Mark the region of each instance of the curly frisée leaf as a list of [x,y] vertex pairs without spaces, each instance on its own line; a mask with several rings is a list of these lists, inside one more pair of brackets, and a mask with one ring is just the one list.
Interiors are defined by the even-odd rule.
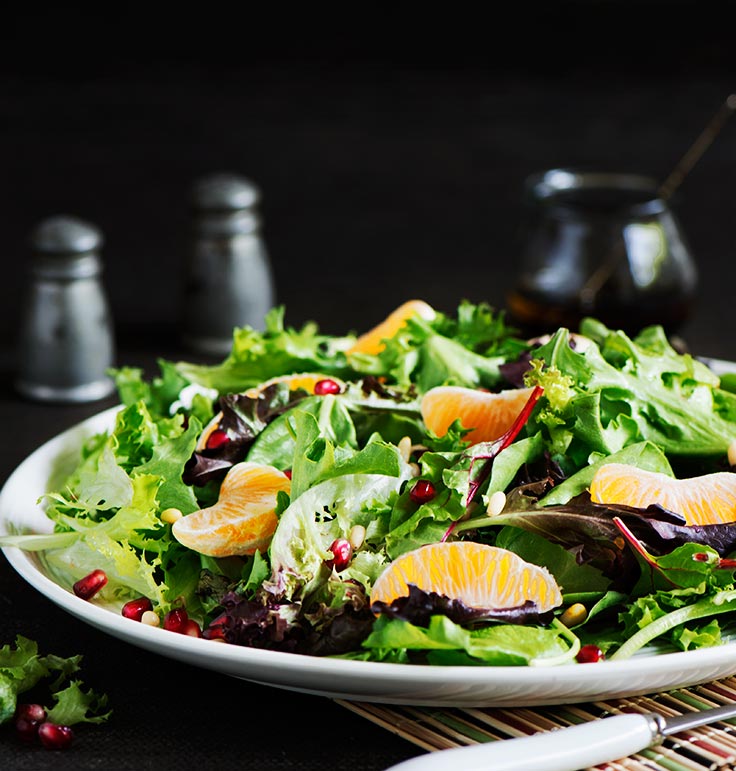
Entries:
[[73,725],[81,722],[96,723],[105,722],[109,717],[111,711],[102,712],[107,705],[107,695],[99,694],[90,689],[85,691],[82,687],[80,680],[74,680],[64,689],[54,694],[56,703],[47,713],[47,720],[58,725]]
[[337,337],[320,334],[317,325],[311,322],[306,324],[299,330],[284,326],[284,308],[280,306],[270,310],[265,318],[265,329],[262,333],[248,326],[234,329],[232,349],[228,357],[219,365],[200,365],[187,362],[179,362],[174,365],[178,374],[189,382],[215,389],[220,393],[238,393],[278,376],[294,372],[316,372],[343,377],[351,371],[347,364],[345,352],[355,340],[353,336]]
[[103,722],[111,713],[98,714],[106,706],[107,698],[90,690],[84,691],[79,680],[72,681],[62,689],[63,684],[80,668],[81,656],[63,657],[54,654],[39,655],[38,643],[18,634],[14,647],[8,644],[0,647],[0,724],[10,720],[15,712],[18,696],[42,684],[47,684],[56,705],[46,711],[48,720],[65,725],[70,725],[82,722]]

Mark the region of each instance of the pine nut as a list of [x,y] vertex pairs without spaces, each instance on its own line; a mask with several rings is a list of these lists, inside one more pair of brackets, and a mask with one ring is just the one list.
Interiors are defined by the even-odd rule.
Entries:
[[569,628],[576,626],[582,623],[587,619],[588,611],[582,603],[575,603],[564,611],[560,617],[560,622]]
[[168,508],[161,512],[160,518],[164,523],[172,524],[177,521],[183,517],[183,513],[179,509],[175,508]]
[[365,539],[366,529],[363,525],[354,525],[350,530],[348,539],[354,551],[357,551],[362,546]]
[[153,611],[145,611],[141,617],[141,623],[154,627],[158,627],[160,625],[160,621],[159,617],[157,613]]
[[500,514],[503,510],[506,504],[506,494],[501,490],[495,492],[490,496],[487,508],[487,513],[492,517]]
[[734,439],[729,445],[727,452],[728,462],[731,467],[736,466],[736,439]]
[[412,478],[417,478],[420,474],[420,468],[418,464],[416,463],[410,463],[409,466]]
[[397,446],[400,454],[405,463],[408,463],[410,458],[412,446],[411,438],[408,436],[404,436],[399,442]]

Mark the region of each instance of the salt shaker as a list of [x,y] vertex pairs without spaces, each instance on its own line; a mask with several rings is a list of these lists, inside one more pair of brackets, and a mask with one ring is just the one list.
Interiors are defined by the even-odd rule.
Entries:
[[31,284],[20,325],[18,372],[15,385],[22,395],[35,400],[74,403],[103,399],[114,391],[114,383],[108,373],[114,359],[114,341],[111,316],[101,280],[102,266],[99,251],[103,242],[102,234],[95,226],[71,216],[56,216],[41,222],[31,234],[32,261],[30,267]]
[[262,329],[265,315],[274,303],[274,289],[270,261],[260,233],[260,219],[257,209],[260,197],[258,189],[252,182],[236,174],[221,173],[207,176],[197,181],[192,189],[193,229],[185,280],[182,313],[182,333],[184,343],[190,348],[202,353],[219,356],[228,354],[232,346],[234,328],[245,326]]

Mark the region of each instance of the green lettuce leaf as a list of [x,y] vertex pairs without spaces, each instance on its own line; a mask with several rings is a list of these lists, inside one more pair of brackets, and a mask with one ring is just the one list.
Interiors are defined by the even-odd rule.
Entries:
[[67,687],[57,692],[53,695],[55,703],[47,712],[47,720],[56,724],[69,726],[83,722],[100,724],[107,721],[111,713],[110,710],[103,712],[107,705],[107,695],[97,693],[90,689],[84,691],[80,680],[72,680]]
[[363,643],[363,647],[376,652],[376,659],[395,658],[395,650],[424,652],[428,663],[439,665],[471,664],[475,663],[504,666],[544,665],[572,662],[579,644],[570,643],[575,637],[566,630],[564,637],[556,627],[550,629],[531,626],[509,625],[493,625],[473,630],[465,629],[444,616],[432,616],[428,628],[417,626],[401,619],[388,619],[383,615],[377,620],[370,635]]
[[313,372],[341,377],[351,374],[352,370],[348,365],[345,352],[354,342],[354,336],[337,337],[320,334],[317,325],[311,322],[306,324],[299,330],[284,326],[284,307],[276,307],[269,311],[265,318],[265,330],[261,332],[249,327],[234,329],[232,351],[221,364],[211,366],[178,361],[174,366],[177,373],[188,382],[215,389],[221,394],[242,392],[277,376],[301,372]]
[[[269,549],[269,554],[273,571],[272,581],[289,601],[306,597],[326,582],[330,572],[324,564],[332,555],[328,548],[336,538],[348,538],[352,527],[359,524],[369,530],[374,518],[374,505],[384,503],[397,493],[403,483],[403,478],[377,474],[350,474],[329,479],[310,488],[294,499],[281,516]],[[355,555],[349,566],[339,574],[345,580],[352,578],[369,587],[388,560],[380,551],[361,549]]]
[[723,393],[718,390],[718,378],[704,365],[689,356],[675,353],[659,328],[649,329],[633,340],[621,332],[615,332],[592,320],[585,320],[580,330],[594,341],[580,351],[570,348],[568,330],[560,329],[548,343],[534,350],[532,355],[545,366],[533,368],[528,377],[528,384],[542,382],[545,372],[559,372],[566,380],[567,396],[551,402],[542,398],[542,406],[527,428],[542,431],[556,458],[570,474],[585,466],[591,454],[610,455],[631,444],[649,440],[669,456],[723,456],[733,436],[736,423],[722,414]]
[[62,688],[69,678],[80,669],[81,656],[61,657],[54,654],[40,656],[37,643],[18,634],[14,646],[7,644],[0,648],[0,725],[11,719],[15,711],[19,695],[43,683],[49,687],[56,706],[47,710],[49,720],[65,725],[71,725],[81,722],[103,722],[111,713],[100,715],[98,711],[105,706],[107,698],[90,691],[83,691],[79,679]]

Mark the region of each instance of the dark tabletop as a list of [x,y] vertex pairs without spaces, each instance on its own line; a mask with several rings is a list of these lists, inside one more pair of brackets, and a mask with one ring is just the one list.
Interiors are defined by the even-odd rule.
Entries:
[[[273,265],[278,301],[285,304],[290,325],[314,319],[329,333],[366,330],[402,301],[415,296],[450,312],[462,297],[502,307],[519,267],[522,180],[541,169],[568,165],[638,172],[663,179],[736,84],[726,22],[706,3],[549,4],[543,15],[518,7],[511,21],[483,27],[473,18],[437,23],[431,36],[383,21],[364,26],[342,19],[342,33],[249,25],[232,30],[223,19],[192,24],[182,49],[163,53],[161,28],[115,20],[125,42],[110,38],[111,20],[89,21],[71,47],[54,32],[68,17],[44,17],[19,15],[6,24],[0,89],[0,232],[4,281],[0,282],[0,482],[39,444],[115,400],[72,407],[23,401],[14,391],[15,335],[27,285],[27,235],[40,218],[72,213],[97,224],[105,232],[104,279],[116,323],[117,361],[153,371],[156,357],[197,359],[179,343],[178,325],[182,267],[188,239],[188,186],[203,173],[231,171],[251,177],[262,190],[263,233]],[[234,767],[379,770],[419,753],[420,749],[323,698],[250,684],[136,649],[67,615],[22,581],[0,556],[0,645],[21,634],[36,640],[44,652],[84,655],[83,679],[108,695],[114,712],[107,726],[80,728],[76,746],[62,754],[17,746],[10,729],[0,729],[1,769],[146,769]],[[693,352],[735,359],[736,121],[726,128],[691,173],[673,203],[698,265],[700,282],[694,311],[679,333]],[[675,33],[662,34],[665,8]]]

